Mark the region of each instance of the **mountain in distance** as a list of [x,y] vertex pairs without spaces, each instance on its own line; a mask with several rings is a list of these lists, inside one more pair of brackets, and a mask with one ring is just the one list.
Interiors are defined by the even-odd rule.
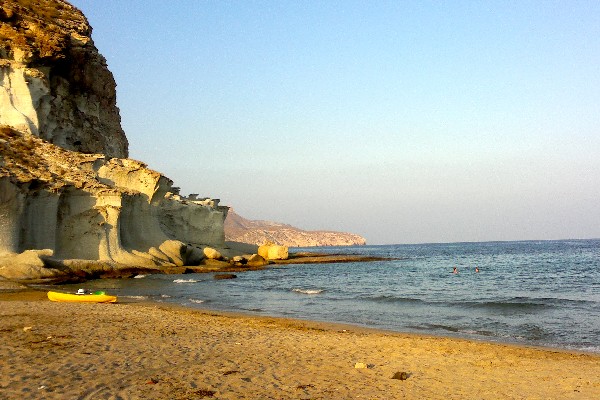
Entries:
[[327,231],[308,231],[297,228],[287,224],[268,221],[256,220],[251,220],[244,218],[235,212],[233,208],[230,208],[224,223],[225,237],[226,241],[232,241],[260,245],[266,242],[271,242],[275,244],[291,247],[336,246],[365,245],[367,240],[359,235],[350,233]]

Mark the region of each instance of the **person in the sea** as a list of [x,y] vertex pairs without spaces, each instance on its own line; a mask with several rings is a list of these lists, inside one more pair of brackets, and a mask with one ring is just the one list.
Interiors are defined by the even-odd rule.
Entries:
[[453,269],[453,273],[456,274],[458,274],[458,270],[457,267],[454,267]]
[[478,273],[479,271],[479,269],[476,265],[475,270],[475,272]]

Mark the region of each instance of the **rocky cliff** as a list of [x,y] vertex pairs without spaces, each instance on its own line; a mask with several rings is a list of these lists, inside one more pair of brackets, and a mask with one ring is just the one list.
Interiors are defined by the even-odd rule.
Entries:
[[105,59],[97,50],[91,38],[91,28],[83,14],[67,2],[58,0],[4,0],[0,5],[0,124],[10,126],[20,131],[27,132],[66,149],[89,153],[101,153],[111,157],[128,157],[128,143],[120,124],[120,117],[116,102],[116,86],[112,73],[108,70]]
[[225,247],[223,226],[228,207],[218,206],[218,200],[181,198],[169,179],[138,161],[127,159],[128,143],[121,127],[113,77],[91,39],[91,29],[82,13],[63,0],[4,0],[0,6],[0,277],[15,279],[45,279],[80,273],[87,275],[143,267],[151,269],[199,264],[206,246]]
[[325,231],[307,231],[296,228],[290,225],[267,221],[248,220],[235,213],[233,209],[230,209],[225,220],[225,232],[226,240],[260,245],[266,242],[269,242],[284,246],[295,247],[328,246],[338,246],[361,245],[366,244],[366,240],[357,234],[339,232]]

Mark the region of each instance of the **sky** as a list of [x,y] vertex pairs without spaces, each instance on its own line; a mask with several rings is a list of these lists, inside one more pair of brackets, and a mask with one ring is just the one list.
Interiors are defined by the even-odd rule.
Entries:
[[183,193],[218,198],[244,217],[288,223],[306,230],[336,230],[361,234],[371,244],[600,238],[600,1],[239,1],[71,0],[85,14],[93,28],[92,37],[117,81],[117,101],[132,157],[171,178]]

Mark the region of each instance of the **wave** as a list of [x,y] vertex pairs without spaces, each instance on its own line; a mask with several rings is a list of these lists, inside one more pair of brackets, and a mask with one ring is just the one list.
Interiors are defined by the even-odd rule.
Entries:
[[499,331],[494,331],[482,329],[469,329],[461,327],[441,324],[424,324],[422,325],[409,325],[408,328],[413,330],[420,331],[442,331],[460,334],[463,335],[467,335],[471,337],[476,336],[481,336],[489,338],[498,338],[503,337],[507,339],[516,339],[507,335],[506,335]]
[[590,305],[595,306],[597,302],[581,299],[551,298],[547,297],[543,298],[517,297],[505,299],[491,300],[474,300],[438,299],[434,300],[425,298],[409,297],[390,295],[369,295],[358,298],[361,300],[389,304],[395,303],[408,304],[419,304],[424,305],[456,307],[475,308],[503,311],[525,312],[550,308],[570,306],[576,307],[581,306],[589,307]]
[[387,303],[425,303],[425,301],[420,299],[408,297],[401,297],[389,295],[381,295],[377,296],[368,296],[363,299],[376,302]]
[[137,279],[145,278],[146,276],[147,275],[140,274],[138,275],[137,275],[132,278]]
[[120,297],[127,298],[131,299],[144,300],[148,299],[148,296],[140,295],[129,295],[127,296],[118,296]]
[[421,325],[409,325],[408,328],[417,330],[421,331],[424,330],[441,330],[450,332],[457,333],[461,331],[461,329],[457,327],[447,325],[435,324],[425,324]]
[[200,304],[205,302],[205,300],[195,299],[190,299],[188,300],[192,303]]
[[199,282],[198,280],[190,279],[176,279],[172,282],[177,283],[195,283]]
[[457,304],[462,304],[467,307],[476,308],[481,308],[495,310],[524,311],[545,308],[551,306],[542,302],[536,302],[518,301],[509,300],[505,301],[494,301],[472,302],[461,302]]
[[324,292],[324,289],[305,289],[296,288],[292,289],[293,292],[311,295],[318,294]]
[[494,309],[506,309],[519,310],[538,309],[554,307],[558,306],[563,307],[568,305],[573,306],[588,306],[592,305],[596,302],[582,299],[555,298],[547,297],[514,297],[509,299],[486,301],[478,301],[462,302],[465,306],[472,307],[478,307]]

